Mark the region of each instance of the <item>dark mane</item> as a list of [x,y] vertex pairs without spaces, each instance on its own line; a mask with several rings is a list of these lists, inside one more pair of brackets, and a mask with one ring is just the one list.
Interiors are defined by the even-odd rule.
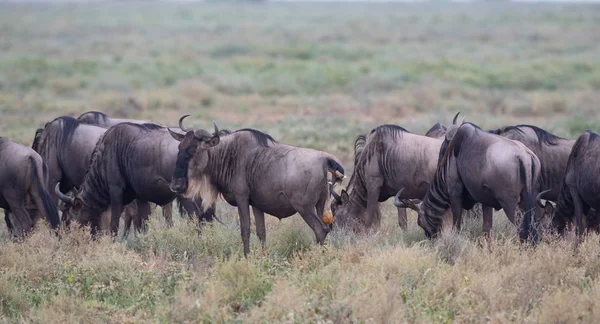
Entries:
[[38,128],[35,133],[34,138],[34,140],[31,147],[34,151],[38,152],[39,147],[42,137],[44,130],[44,128]]
[[270,141],[272,143],[277,143],[277,141],[275,140],[269,135],[260,131],[254,129],[246,128],[244,129],[240,129],[235,131],[234,133],[243,132],[250,132],[255,139],[259,144],[259,145],[264,147],[268,147]]
[[356,166],[364,149],[366,142],[366,135],[358,135],[355,141],[354,158],[354,165]]
[[536,126],[525,124],[510,126],[506,126],[500,129],[494,130],[494,134],[500,135],[509,131],[513,131],[514,130],[524,134],[523,130],[519,128],[528,128],[532,129],[535,133],[537,137],[539,142],[551,146],[558,145],[558,140],[563,139],[563,138],[557,136],[543,129]]
[[372,130],[371,130],[370,134],[372,134],[375,132],[381,133],[385,135],[385,134],[389,134],[395,136],[401,136],[403,132],[410,133],[409,131],[402,127],[397,125],[389,124],[385,124],[383,125],[377,126],[377,127]]
[[136,124],[134,123],[123,123],[125,124],[134,125],[145,130],[159,130],[165,128],[162,126],[157,124],[151,123]]
[[447,129],[446,127],[439,123],[437,123],[431,127],[425,134],[425,136],[431,137],[435,132],[440,131],[444,131],[444,133]]
[[102,112],[96,111],[88,111],[90,112],[86,112],[80,115],[77,119],[83,119],[81,118],[87,115],[92,116],[93,116],[93,119],[97,122],[98,122],[102,119],[103,120],[105,120],[109,118],[109,116]]
[[[70,139],[77,128],[81,123],[73,117],[69,116],[60,116],[45,124],[44,129],[37,129],[32,147],[32,148],[43,157],[45,156],[43,152],[49,150],[48,143],[55,143],[60,146],[65,146]],[[50,140],[52,138],[55,140]]]

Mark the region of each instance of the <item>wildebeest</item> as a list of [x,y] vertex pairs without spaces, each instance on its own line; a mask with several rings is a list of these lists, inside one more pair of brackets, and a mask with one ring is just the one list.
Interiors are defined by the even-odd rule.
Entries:
[[101,214],[110,211],[110,230],[114,235],[117,231],[119,218],[124,206],[135,199],[151,202],[162,206],[172,202],[176,195],[169,187],[175,168],[178,151],[178,142],[174,140],[165,128],[155,124],[143,124],[121,123],[108,129],[97,144],[84,181],[74,198],[59,194],[64,203],[68,205],[71,217],[84,224],[91,224],[93,233],[97,232],[101,224]]
[[[78,120],[84,123],[101,127],[108,128],[121,123],[146,124],[155,124],[162,127],[167,127],[159,123],[141,120],[110,117],[104,113],[96,111],[89,111],[79,116]],[[202,205],[202,198],[197,196],[196,200],[191,200],[177,195],[176,201],[177,200],[180,215],[196,216],[199,221],[212,221],[216,210],[216,206],[212,206],[203,212],[197,207]],[[172,226],[172,203],[162,206],[163,215],[168,225]],[[221,130],[222,133],[227,133],[230,131],[225,130]]]
[[449,127],[445,142],[441,149],[442,157],[431,185],[422,202],[417,204],[413,201],[401,198],[404,190],[399,191],[394,201],[397,207],[409,207],[418,211],[418,224],[424,229],[426,236],[433,237],[441,231],[443,217],[447,210],[451,209],[455,228],[460,230],[462,209],[470,210],[477,201],[483,204],[483,229],[489,238],[491,234],[493,210],[502,208],[511,222],[515,223],[515,214],[518,204],[525,212],[520,238],[525,241],[530,234],[535,243],[537,239],[536,227],[532,223],[532,216],[534,205],[534,188],[539,176],[540,162],[533,152],[521,143],[488,133],[472,123],[464,123],[460,126]]
[[[566,168],[560,189],[553,220],[553,224],[560,234],[563,234],[568,222],[575,221],[576,232],[580,240],[584,232],[584,215],[592,208],[596,210],[600,210],[600,179],[598,176],[600,173],[600,163],[598,163],[600,156],[600,135],[588,130],[578,137],[574,145],[569,156]],[[588,219],[588,228],[598,230],[599,223],[597,218]],[[540,193],[537,200],[541,207],[547,207],[540,204],[540,197],[544,193]]]
[[13,235],[21,237],[31,231],[38,218],[46,218],[54,230],[60,225],[57,208],[50,195],[47,186],[48,170],[40,155],[30,148],[0,136],[0,207],[6,210],[5,218],[7,226]]
[[205,204],[211,205],[220,193],[229,204],[238,207],[245,256],[249,253],[250,225],[250,205],[254,213],[257,234],[264,247],[266,239],[264,212],[281,219],[299,213],[314,232],[318,243],[322,245],[330,228],[322,222],[322,217],[330,192],[327,179],[328,171],[336,175],[336,179],[345,172],[340,161],[330,154],[312,149],[298,147],[277,142],[270,136],[255,129],[242,129],[221,137],[215,123],[215,132],[211,134],[204,130],[188,130],[182,127],[186,134],[171,133],[174,138],[180,142],[177,162],[171,185],[171,189],[188,197],[199,195],[203,197]]
[[[372,130],[368,136],[359,136],[355,143],[354,172],[350,179],[346,190],[342,190],[340,196],[333,192],[335,199],[331,204],[335,225],[350,226],[355,222],[368,228],[380,223],[379,203],[395,195],[401,188],[406,188],[403,195],[408,198],[422,198],[425,194],[434,175],[438,161],[438,156],[442,140],[411,133],[398,125],[381,125]],[[406,213],[404,209],[399,209],[399,224],[404,230],[407,226]]]
[[[60,183],[60,192],[67,192],[80,187],[83,181],[96,144],[106,131],[104,128],[85,124],[70,116],[61,116],[49,122],[42,128],[37,130],[32,147],[43,159],[48,167],[48,177],[47,188],[54,188]],[[143,220],[148,218],[148,214],[143,212],[148,210],[147,202],[137,202],[127,206],[124,215],[125,233],[128,233],[132,219],[137,229],[141,229]],[[58,200],[57,191],[51,189],[50,193],[54,201]],[[65,220],[67,225],[69,220]]]

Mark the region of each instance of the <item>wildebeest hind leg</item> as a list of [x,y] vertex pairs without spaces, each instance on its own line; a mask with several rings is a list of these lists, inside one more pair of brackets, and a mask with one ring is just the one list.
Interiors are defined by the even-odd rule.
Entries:
[[578,242],[582,241],[585,230],[583,216],[588,212],[589,206],[583,202],[581,198],[576,190],[570,190],[573,202],[575,218],[575,223],[576,231]]
[[13,216],[10,220],[12,227],[12,234],[18,238],[21,238],[32,230],[33,226],[33,221],[29,214],[27,213],[23,199],[24,197],[23,195],[15,194],[14,196],[6,199],[10,207],[11,211],[10,216]]
[[483,224],[483,231],[486,238],[488,244],[488,248],[491,250],[493,239],[492,226],[493,228],[493,208],[488,206],[483,206],[482,204]]
[[302,208],[298,211],[305,221],[311,228],[315,234],[315,237],[318,244],[323,245],[328,232],[329,232],[329,228],[324,225],[321,221],[317,214],[316,206],[310,206],[308,207]]
[[453,219],[453,228],[458,232],[460,232],[462,224],[462,197],[458,195],[456,196],[451,196],[450,199],[450,205],[452,213]]
[[110,192],[111,214],[110,229],[111,235],[116,236],[117,232],[118,232],[119,222],[123,209],[122,199],[123,191],[122,189],[116,186],[110,186]]
[[252,205],[253,212],[255,219],[256,232],[259,239],[262,245],[263,249],[265,248],[266,240],[266,230],[265,223],[264,212],[253,206]]

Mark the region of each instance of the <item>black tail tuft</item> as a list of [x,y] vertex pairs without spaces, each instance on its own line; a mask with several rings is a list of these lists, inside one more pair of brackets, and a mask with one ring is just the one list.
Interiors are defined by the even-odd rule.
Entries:
[[[524,188],[521,194],[521,198],[524,202],[525,213],[523,218],[522,225],[522,229],[520,234],[520,238],[522,242],[526,241],[530,239],[532,243],[537,244],[539,240],[537,231],[537,227],[535,223],[534,214],[534,198],[532,192],[532,184],[528,183],[527,179],[527,175],[524,163],[519,159],[519,166],[520,180]],[[532,165],[532,178],[535,173],[535,167],[536,166]]]
[[60,225],[60,221],[58,211],[56,205],[54,201],[47,190],[45,185],[48,173],[46,164],[42,162],[42,166],[43,174],[39,175],[37,171],[37,163],[33,157],[30,157],[30,161],[31,169],[33,177],[33,185],[35,186],[42,201],[43,206],[38,206],[38,208],[42,207],[49,221],[52,228],[55,229]]

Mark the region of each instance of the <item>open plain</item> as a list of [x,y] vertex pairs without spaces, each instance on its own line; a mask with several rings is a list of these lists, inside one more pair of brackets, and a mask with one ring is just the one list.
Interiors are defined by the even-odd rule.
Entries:
[[[380,124],[394,123],[421,135],[437,121],[447,125],[457,111],[485,129],[523,123],[538,125],[560,136],[576,139],[585,129],[600,130],[600,6],[575,4],[451,3],[394,4],[327,3],[205,3],[120,2],[85,4],[0,4],[0,135],[30,146],[36,129],[58,116],[98,110],[116,117],[137,118],[175,125],[180,115],[191,114],[188,125],[210,129],[214,119],[222,129],[250,127],[265,131],[281,142],[324,150],[340,158],[351,175],[354,138]],[[500,211],[494,218],[495,243],[490,253],[481,235],[481,219],[467,218],[463,233],[447,234],[434,241],[427,240],[410,212],[408,231],[400,230],[392,201],[382,204],[383,219],[380,230],[359,235],[344,230],[331,232],[324,247],[315,244],[312,232],[298,215],[280,221],[267,215],[267,248],[262,250],[253,229],[250,258],[244,259],[236,209],[220,201],[216,212],[225,225],[215,222],[203,227],[201,235],[185,219],[175,216],[175,226],[167,229],[158,209],[152,214],[149,232],[112,240],[105,237],[93,242],[86,229],[65,231],[60,242],[42,226],[23,243],[11,243],[3,223],[0,227],[0,322],[51,323],[209,322],[290,323],[375,323],[486,322],[595,323],[600,317],[600,237],[591,235],[576,249],[571,234],[564,239],[546,236],[537,248],[519,244],[515,229]]]

